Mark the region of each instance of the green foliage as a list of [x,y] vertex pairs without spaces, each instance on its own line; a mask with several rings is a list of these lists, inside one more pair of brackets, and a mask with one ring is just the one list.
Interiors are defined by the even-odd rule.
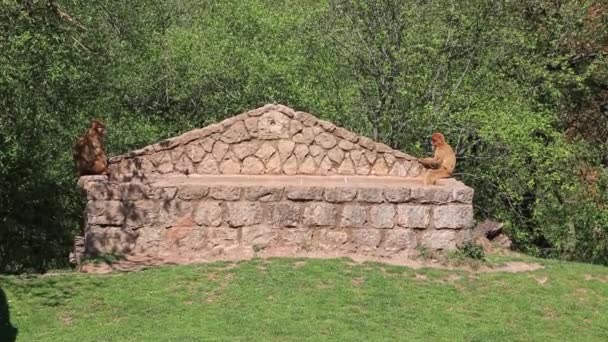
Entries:
[[[70,152],[72,144],[93,116],[104,120],[109,128],[108,147],[110,154],[122,153],[270,102],[278,102],[315,114],[417,156],[431,152],[427,140],[432,131],[443,131],[458,153],[457,177],[476,188],[476,215],[504,220],[517,248],[540,255],[606,263],[608,242],[606,204],[606,121],[601,111],[608,75],[608,59],[600,53],[605,47],[606,15],[589,20],[587,8],[574,2],[563,4],[548,0],[502,1],[422,1],[410,3],[394,0],[275,1],[271,0],[204,2],[191,0],[174,2],[148,1],[4,1],[0,2],[0,254],[0,272],[38,271],[66,264],[73,234],[78,233],[84,200],[77,194]],[[587,186],[577,176],[579,165],[592,165],[602,176],[597,184]],[[591,187],[598,196],[584,196]],[[573,137],[569,126],[577,124]]]
[[485,253],[483,247],[479,245],[475,244],[471,242],[467,242],[459,247],[457,253],[464,259],[470,259],[480,261],[485,261]]

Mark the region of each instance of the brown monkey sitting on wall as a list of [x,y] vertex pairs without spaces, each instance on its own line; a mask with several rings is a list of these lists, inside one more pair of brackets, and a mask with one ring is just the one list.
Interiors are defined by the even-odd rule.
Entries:
[[434,157],[430,158],[424,158],[418,159],[419,162],[429,169],[425,175],[424,184],[426,185],[431,184],[435,184],[438,179],[450,177],[455,168],[456,162],[456,157],[452,148],[446,143],[444,135],[437,132],[432,134],[431,142],[434,148]]
[[109,175],[108,168],[108,162],[103,143],[107,131],[105,125],[100,121],[96,119],[92,120],[88,132],[81,136],[74,146],[73,155],[77,170],[79,176],[90,175]]

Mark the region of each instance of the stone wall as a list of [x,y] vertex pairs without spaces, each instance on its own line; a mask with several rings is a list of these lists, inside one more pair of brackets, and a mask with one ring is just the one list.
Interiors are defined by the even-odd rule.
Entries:
[[308,113],[295,111],[282,105],[267,105],[261,108],[244,113],[215,124],[188,132],[183,135],[110,159],[110,170],[114,180],[127,181],[133,178],[145,178],[150,176],[199,174],[203,175],[226,174],[239,174],[258,175],[262,174],[307,175],[357,175],[414,177],[419,175],[424,168],[413,157],[333,124],[319,119]]
[[324,184],[325,177],[310,177],[309,181],[296,185],[278,182],[269,185],[234,182],[221,183],[216,179],[179,177],[161,182],[111,182],[102,176],[81,177],[80,184],[87,194],[85,241],[86,251],[88,255],[110,253],[164,257],[171,255],[187,256],[193,260],[237,254],[246,255],[267,250],[285,250],[291,253],[325,251],[387,257],[404,252],[413,252],[418,245],[433,250],[450,250],[467,237],[473,224],[473,190],[454,180],[450,180],[441,186],[423,186],[415,181],[388,184],[339,186],[334,183]]

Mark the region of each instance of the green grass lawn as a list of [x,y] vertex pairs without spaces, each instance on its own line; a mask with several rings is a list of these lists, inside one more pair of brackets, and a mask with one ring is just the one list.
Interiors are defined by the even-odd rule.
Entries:
[[107,275],[66,274],[30,277],[0,277],[0,286],[8,300],[11,324],[18,329],[17,341],[169,341],[234,340],[280,341],[325,340],[374,341],[393,340],[540,341],[608,341],[608,268],[578,263],[525,259],[545,264],[545,269],[524,273],[478,273],[432,269],[414,269],[370,263],[355,264],[347,260],[272,259],[233,263],[217,263],[204,265],[159,267],[142,271]]

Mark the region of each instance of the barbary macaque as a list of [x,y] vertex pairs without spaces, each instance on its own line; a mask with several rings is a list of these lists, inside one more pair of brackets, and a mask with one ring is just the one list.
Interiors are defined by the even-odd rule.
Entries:
[[104,147],[104,141],[107,131],[105,125],[100,121],[95,119],[92,120],[88,132],[81,136],[74,146],[73,155],[77,170],[79,176],[90,175],[109,175],[108,166],[108,162]]
[[434,156],[431,158],[422,158],[417,160],[424,166],[429,169],[426,174],[424,180],[424,185],[435,184],[438,179],[450,177],[455,168],[456,162],[456,157],[452,148],[446,143],[444,135],[441,133],[437,132],[432,134],[431,141],[434,148]]

